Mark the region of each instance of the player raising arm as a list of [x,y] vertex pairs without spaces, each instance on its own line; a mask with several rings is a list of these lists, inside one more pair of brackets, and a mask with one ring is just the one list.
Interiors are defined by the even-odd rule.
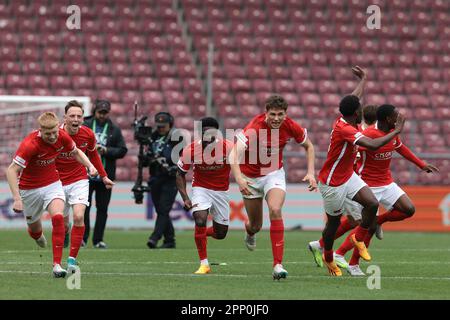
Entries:
[[[424,171],[430,173],[439,171],[439,169],[433,165],[425,162],[412,153],[409,148],[404,145],[398,136],[376,151],[361,149],[361,163],[359,167],[358,172],[363,180],[371,189],[377,199],[387,211],[387,212],[377,217],[374,223],[381,225],[388,221],[400,221],[412,217],[415,211],[415,207],[411,200],[407,195],[393,180],[391,173],[390,166],[394,152],[398,153]],[[377,124],[364,130],[363,134],[368,137],[375,139],[386,135],[394,129],[398,114],[396,108],[392,105],[385,104],[380,106],[377,111]],[[359,266],[359,252],[355,249],[347,269],[350,274],[354,276],[359,276],[364,275]],[[340,264],[346,264],[344,256],[346,252],[352,248],[351,242],[352,232],[347,238],[336,252],[336,261],[341,260]],[[376,225],[371,225],[364,241],[367,248],[376,229]]]
[[307,173],[303,180],[308,182],[310,191],[316,190],[317,186],[314,174],[314,164],[315,158],[313,145],[307,136],[307,131],[287,116],[288,103],[280,95],[273,95],[266,100],[266,112],[255,117],[251,121],[237,137],[237,141],[230,155],[231,170],[238,184],[243,197],[246,210],[249,220],[245,226],[246,230],[245,244],[250,251],[256,249],[256,241],[255,234],[260,231],[263,223],[263,197],[266,201],[269,209],[270,227],[270,236],[272,245],[273,261],[273,279],[285,278],[288,274],[282,265],[284,246],[284,227],[282,215],[282,207],[284,203],[286,192],[285,174],[282,161],[284,147],[291,138],[304,147],[307,154]]
[[[84,216],[86,208],[89,204],[88,200],[89,192],[89,183],[87,173],[85,168],[82,164],[77,162],[70,152],[63,152],[56,158],[56,164],[66,197],[66,201],[64,210],[65,236],[64,247],[67,247],[69,243],[69,231],[71,234],[70,249],[67,272],[73,272],[75,269],[77,255],[82,242],[85,229]],[[99,155],[96,149],[96,141],[94,132],[86,126],[82,126],[84,109],[82,105],[77,101],[73,100],[68,102],[65,108],[64,124],[60,127],[68,133],[78,148],[83,154],[86,153],[91,161],[94,165],[107,188],[110,189],[114,184],[107,176]],[[72,208],[74,225],[70,231],[69,223],[70,217],[69,212],[71,206]]]
[[54,277],[65,277],[67,272],[61,266],[64,238],[64,220],[63,215],[65,196],[55,163],[56,157],[62,152],[71,152],[76,160],[88,168],[90,174],[94,176],[98,174],[95,168],[86,156],[76,146],[74,142],[66,132],[58,127],[58,118],[53,112],[44,112],[38,119],[40,129],[29,134],[21,143],[10,165],[6,171],[7,180],[14,200],[13,210],[17,212],[24,212],[28,226],[28,231],[31,237],[36,240],[37,244],[42,247],[46,247],[46,240],[42,231],[41,217],[44,210],[49,211],[52,221],[53,273]]
[[404,124],[404,118],[399,115],[394,130],[385,136],[373,139],[364,136],[359,130],[357,125],[362,121],[362,110],[359,98],[364,90],[366,75],[365,71],[356,66],[353,71],[361,80],[354,95],[344,96],[339,105],[339,110],[342,115],[334,124],[326,160],[319,174],[319,189],[324,200],[324,206],[327,217],[327,222],[322,234],[324,245],[323,259],[328,268],[329,273],[334,276],[341,276],[342,272],[337,266],[334,261],[332,249],[335,235],[338,228],[345,203],[352,200],[358,202],[363,206],[361,223],[357,228],[352,240],[353,244],[357,247],[362,258],[366,260],[372,260],[363,241],[375,218],[378,207],[378,202],[372,192],[363,181],[353,170],[357,152],[357,145],[362,146],[370,150],[375,150],[387,143],[402,131]]

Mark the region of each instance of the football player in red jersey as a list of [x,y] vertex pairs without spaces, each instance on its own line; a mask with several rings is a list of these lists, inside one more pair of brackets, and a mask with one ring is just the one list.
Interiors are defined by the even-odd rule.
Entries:
[[246,230],[245,242],[248,249],[253,251],[256,247],[255,234],[261,229],[263,222],[263,197],[266,201],[269,209],[270,227],[270,236],[272,245],[273,261],[273,274],[274,279],[286,278],[288,273],[282,266],[284,247],[284,227],[282,215],[282,207],[284,203],[286,192],[285,172],[283,168],[282,155],[284,147],[291,138],[304,147],[307,154],[307,174],[302,181],[308,181],[310,192],[318,187],[315,179],[314,164],[315,158],[313,145],[307,136],[307,130],[303,128],[293,120],[287,116],[288,104],[284,98],[278,95],[273,95],[265,102],[266,112],[255,117],[251,121],[237,137],[237,141],[230,156],[231,169],[242,194],[249,221],[245,226]]
[[[66,201],[64,211],[65,229],[66,233],[64,247],[67,247],[69,243],[69,232],[71,232],[71,240],[67,271],[74,272],[77,264],[76,260],[83,237],[85,229],[84,220],[84,216],[86,208],[89,204],[88,200],[89,192],[89,183],[86,168],[76,160],[70,152],[63,152],[56,158],[56,164],[66,197]],[[77,101],[73,100],[68,102],[65,108],[64,124],[60,125],[62,129],[69,134],[76,144],[77,148],[88,155],[88,157],[96,168],[106,187],[110,189],[114,184],[107,176],[99,155],[96,149],[96,140],[95,135],[91,129],[85,126],[82,126],[84,109],[82,105]],[[71,230],[69,224],[69,212],[71,206],[73,213],[73,226]]]
[[[178,162],[177,183],[177,187],[184,201],[184,209],[191,210],[195,221],[195,241],[200,260],[200,267],[194,274],[206,274],[211,272],[207,256],[207,236],[217,239],[224,239],[227,234],[230,216],[229,199],[229,194],[228,196],[230,168],[228,157],[233,145],[230,141],[223,139],[219,131],[219,125],[216,119],[209,117],[201,119],[201,139],[194,142],[184,148],[181,156]],[[190,199],[186,190],[186,180],[185,175],[193,165],[194,174],[192,182],[192,200]],[[213,225],[207,229],[207,220],[208,214],[211,214],[213,219]]]
[[[335,235],[335,240],[339,238],[347,232],[358,226],[361,221],[360,205],[353,201],[344,203],[343,215],[345,215],[338,228]],[[376,116],[376,111],[378,107],[374,105],[366,105],[363,109],[362,114],[363,120],[359,127],[360,132],[364,130],[370,126],[374,125],[377,119]],[[318,240],[309,242],[308,248],[312,251],[316,264],[320,267],[324,266],[322,256],[324,246],[323,237]],[[340,264],[340,257],[337,250],[334,256],[338,266],[342,268],[347,268],[348,266],[347,262]],[[354,171],[357,172],[361,163],[359,160],[361,157],[358,151],[354,165]],[[377,238],[383,233],[380,226],[377,230]]]
[[371,257],[363,241],[376,216],[379,204],[369,187],[353,170],[357,152],[357,146],[361,146],[374,151],[388,142],[402,131],[404,124],[404,118],[399,114],[394,130],[385,136],[374,139],[364,136],[359,130],[358,125],[362,119],[362,109],[360,101],[364,91],[366,80],[366,72],[357,66],[351,69],[355,75],[361,80],[352,95],[344,96],[339,105],[339,109],[342,115],[334,124],[326,160],[319,174],[319,189],[324,200],[324,205],[327,217],[327,222],[322,234],[324,242],[323,260],[327,266],[329,273],[333,276],[341,276],[342,272],[335,263],[332,250],[336,232],[340,224],[340,219],[346,202],[355,201],[363,206],[361,224],[355,229],[355,233],[352,237],[352,241],[363,259],[370,261]]
[[[383,205],[387,212],[378,216],[364,239],[364,244],[368,247],[377,225],[381,225],[388,221],[400,221],[412,217],[415,211],[415,208],[411,200],[406,194],[393,180],[391,173],[390,166],[393,154],[397,152],[405,158],[413,163],[422,170],[429,173],[436,172],[440,170],[433,165],[425,162],[412,153],[410,149],[404,145],[398,136],[387,144],[376,150],[372,150],[364,148],[360,149],[361,157],[359,168],[357,172],[370,188],[379,202]],[[394,129],[398,113],[394,106],[386,104],[380,106],[377,110],[377,121],[375,125],[368,128],[362,132],[367,137],[374,139],[385,136]],[[352,257],[348,266],[347,271],[354,276],[360,276],[364,275],[359,266],[359,260],[360,256],[358,250],[354,250]],[[355,231],[352,231],[347,238],[336,252],[336,260],[341,259],[341,265],[346,263],[344,256],[346,252],[352,248],[351,242],[351,238]],[[361,208],[357,204],[355,212],[361,212]]]
[[37,244],[42,247],[46,247],[46,241],[42,230],[41,217],[44,210],[48,210],[52,220],[53,271],[54,277],[65,277],[67,271],[61,267],[61,262],[64,240],[64,220],[63,216],[65,196],[56,166],[55,159],[61,152],[71,152],[76,160],[89,169],[90,174],[94,176],[98,174],[97,170],[82,151],[76,147],[75,143],[66,132],[58,127],[58,118],[53,112],[45,112],[37,118],[41,129],[32,132],[22,141],[6,173],[10,189],[14,199],[13,210],[17,212],[24,212],[28,226],[28,230],[31,237],[36,240]]

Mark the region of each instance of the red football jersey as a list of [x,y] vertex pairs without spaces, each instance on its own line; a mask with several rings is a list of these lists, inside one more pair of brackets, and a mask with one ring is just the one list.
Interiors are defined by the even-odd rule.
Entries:
[[[253,178],[264,176],[283,167],[283,150],[289,140],[293,137],[297,143],[303,144],[307,138],[307,130],[303,128],[293,120],[287,116],[279,129],[271,129],[267,124],[265,120],[266,114],[261,114],[252,119],[251,121],[237,137],[240,141],[246,145],[245,157],[245,161],[241,163],[240,168],[243,174],[248,177]],[[268,162],[272,157],[276,157],[276,163]],[[264,160],[259,156],[264,155]],[[278,134],[278,139],[276,139],[276,134]]]
[[[374,151],[363,148],[360,148],[361,158],[359,167],[357,172],[366,183],[368,186],[373,187],[386,186],[393,182],[390,167],[392,156],[395,150],[400,147],[402,143],[398,135],[388,143],[382,147]],[[370,127],[363,131],[364,136],[374,139],[385,136],[387,134],[379,129],[375,126]]]
[[[59,172],[60,179],[63,185],[67,185],[71,184],[80,180],[87,179],[87,171],[85,167],[75,159],[73,155],[69,152],[63,152],[56,158],[56,165]],[[88,151],[96,151],[96,142],[95,135],[91,129],[85,126],[80,126],[78,133],[74,135],[69,135],[75,143],[78,149],[85,153]]]
[[29,134],[21,143],[14,157],[13,161],[23,169],[19,178],[19,188],[23,190],[39,188],[49,185],[59,180],[59,176],[55,162],[56,157],[62,152],[73,152],[76,147],[74,142],[64,130],[59,129],[59,135],[57,141],[53,144],[48,144],[42,140],[40,131],[35,131]]
[[[225,140],[220,140],[216,142],[222,146],[221,152],[216,155],[215,148],[210,151],[210,149],[203,150],[201,140],[198,140],[185,147],[178,162],[178,166],[183,172],[187,172],[193,164],[193,173],[192,187],[201,187],[212,190],[219,191],[227,191],[229,187],[230,166],[228,160],[229,154],[233,146],[232,142]],[[210,144],[207,148],[213,148]]]
[[319,180],[324,184],[335,187],[344,184],[352,175],[354,171],[354,165],[358,149],[358,146],[355,145],[358,140],[364,136],[358,129],[358,128],[347,123],[343,118],[339,118],[334,125],[331,134],[331,139],[327,155],[327,158],[319,174]]

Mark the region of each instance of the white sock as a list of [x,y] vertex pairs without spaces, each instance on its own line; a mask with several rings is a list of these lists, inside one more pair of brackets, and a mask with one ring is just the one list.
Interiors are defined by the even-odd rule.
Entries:
[[200,261],[201,265],[205,265],[208,266],[209,265],[208,260],[209,259],[204,259]]

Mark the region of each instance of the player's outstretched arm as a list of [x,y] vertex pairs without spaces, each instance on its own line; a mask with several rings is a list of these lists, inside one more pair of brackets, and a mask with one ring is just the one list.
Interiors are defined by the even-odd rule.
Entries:
[[381,147],[383,146],[393,139],[396,135],[400,134],[403,129],[405,121],[405,118],[400,114],[399,114],[397,119],[395,128],[393,131],[386,135],[382,137],[374,139],[369,138],[364,136],[355,142],[357,145],[365,147],[368,149],[372,150],[376,150]]
[[428,173],[440,172],[439,171],[437,167],[422,160],[411,151],[406,145],[403,144],[395,150],[403,157],[409,161],[413,163],[422,170],[427,172]]
[[91,176],[97,176],[98,174],[98,172],[94,165],[92,164],[86,155],[82,151],[77,148],[75,148],[74,153],[74,157],[77,161],[83,165],[88,168],[89,174]]
[[354,66],[356,67],[352,67],[352,71],[360,80],[360,81],[355,89],[351,94],[357,96],[360,100],[363,96],[365,87],[366,86],[367,74],[365,70],[358,66]]
[[237,139],[237,141],[230,153],[229,158],[231,171],[237,183],[238,183],[240,192],[244,195],[250,195],[252,194],[248,187],[247,181],[243,178],[242,173],[240,169],[240,164],[245,152],[245,147],[244,143]]
[[13,211],[18,212],[22,212],[23,210],[23,206],[21,197],[19,192],[18,185],[18,177],[22,169],[23,168],[16,164],[17,163],[12,162],[8,168],[6,170],[6,175],[7,179],[13,198],[14,201],[13,206]]
[[315,177],[315,152],[314,147],[312,143],[308,138],[302,145],[305,149],[307,156],[307,173],[305,177],[304,177],[302,181],[308,181],[309,183],[308,189],[311,191],[317,190],[317,183]]

